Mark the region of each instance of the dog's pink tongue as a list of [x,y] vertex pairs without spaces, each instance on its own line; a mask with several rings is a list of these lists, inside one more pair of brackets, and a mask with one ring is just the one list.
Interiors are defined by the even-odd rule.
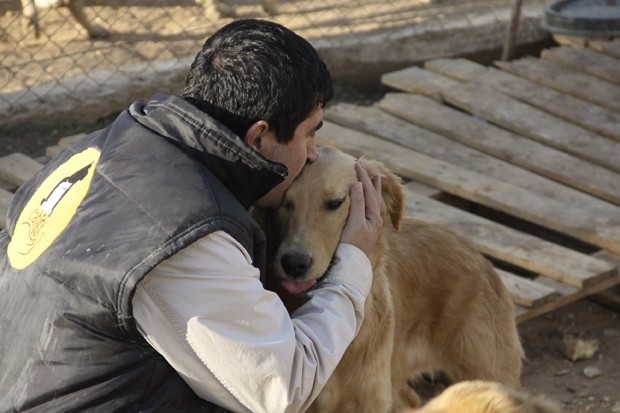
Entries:
[[294,294],[299,294],[304,292],[308,290],[317,283],[315,279],[311,279],[306,281],[298,282],[287,280],[283,280],[281,284],[289,293]]

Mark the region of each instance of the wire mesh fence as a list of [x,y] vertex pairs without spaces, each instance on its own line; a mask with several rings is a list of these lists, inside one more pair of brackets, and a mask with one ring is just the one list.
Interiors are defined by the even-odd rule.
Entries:
[[[162,86],[171,72],[177,84],[206,37],[232,18],[267,18],[283,24],[307,38],[321,51],[336,50],[328,62],[336,75],[347,76],[347,70],[371,60],[400,61],[414,60],[414,53],[425,59],[420,47],[432,50],[431,54],[456,56],[482,46],[501,46],[510,17],[513,0],[270,0],[220,0],[219,10],[213,0],[137,0],[129,2],[118,0],[0,0],[0,120],[12,116],[25,116],[33,102],[55,102],[54,97],[62,95],[63,102],[70,100],[77,104],[85,104],[96,97],[100,105],[107,95],[99,92],[117,90],[143,82],[159,82]],[[543,34],[538,27],[545,0],[526,0],[521,15],[521,43],[538,41]],[[480,32],[472,37],[463,36],[462,32],[480,27]],[[404,47],[413,41],[417,47]],[[50,7],[59,3],[67,7]]]

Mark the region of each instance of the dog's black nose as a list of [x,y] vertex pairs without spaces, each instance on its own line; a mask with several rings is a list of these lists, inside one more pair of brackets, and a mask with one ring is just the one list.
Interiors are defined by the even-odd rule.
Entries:
[[281,264],[282,268],[286,274],[292,277],[297,278],[301,278],[306,274],[312,263],[312,258],[308,254],[295,252],[291,252],[282,255],[281,260]]

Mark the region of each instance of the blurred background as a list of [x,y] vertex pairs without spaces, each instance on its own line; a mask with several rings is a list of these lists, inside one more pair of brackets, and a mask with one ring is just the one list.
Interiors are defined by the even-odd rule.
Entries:
[[[218,14],[210,0],[83,0],[82,12],[90,33],[68,7],[44,7],[53,0],[36,0],[38,31],[26,20],[28,0],[0,0],[0,135],[4,124],[45,118],[47,122],[91,122],[122,109],[137,98],[147,98],[155,91],[178,92],[193,57],[208,36],[233,18],[261,18],[274,20],[290,28],[311,41],[326,61],[339,84],[351,84],[372,88],[377,86],[382,73],[422,62],[430,58],[463,56],[489,62],[499,58],[516,0],[278,0],[275,14],[268,14],[257,0],[230,0],[221,2],[235,15]],[[545,0],[524,0],[520,10],[515,41],[516,53],[526,53],[549,39],[549,35],[539,27],[545,8]]]

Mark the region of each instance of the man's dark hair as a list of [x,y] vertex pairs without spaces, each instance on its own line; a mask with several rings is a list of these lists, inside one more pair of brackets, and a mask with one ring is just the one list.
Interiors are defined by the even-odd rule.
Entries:
[[235,21],[220,29],[206,41],[191,66],[182,96],[186,100],[222,123],[243,138],[249,127],[258,120],[265,120],[275,132],[278,141],[286,143],[292,139],[297,126],[309,116],[319,105],[324,106],[333,96],[333,80],[324,62],[310,43],[282,25],[265,20],[248,19]]

